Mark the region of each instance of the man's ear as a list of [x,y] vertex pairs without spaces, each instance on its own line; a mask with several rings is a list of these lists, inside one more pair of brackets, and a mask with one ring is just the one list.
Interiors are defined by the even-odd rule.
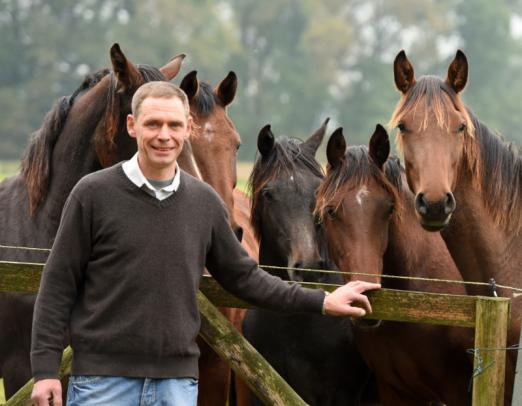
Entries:
[[134,118],[132,114],[128,114],[127,117],[127,130],[129,134],[132,138],[136,138],[135,130],[134,128],[135,122]]
[[185,140],[189,139],[192,133],[193,127],[193,119],[191,115],[189,115],[187,122],[187,131],[184,138],[185,138]]

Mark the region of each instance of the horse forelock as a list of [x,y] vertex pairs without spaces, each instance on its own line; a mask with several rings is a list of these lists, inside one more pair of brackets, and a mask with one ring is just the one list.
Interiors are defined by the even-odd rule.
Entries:
[[195,108],[195,113],[203,117],[206,117],[212,113],[218,103],[217,97],[211,85],[205,82],[199,82],[198,90],[192,101],[191,106]]
[[[261,197],[262,190],[266,187],[267,184],[283,175],[292,176],[299,173],[308,172],[317,177],[322,179],[324,174],[320,164],[316,161],[314,157],[304,152],[301,147],[303,142],[297,138],[279,137],[275,140],[273,149],[268,157],[261,156],[257,158],[248,181],[248,187],[252,197],[251,216],[251,223],[253,227],[256,238],[259,240],[261,236],[261,228],[263,205]],[[297,183],[296,187],[303,186]]]
[[[455,93],[451,87],[438,77],[429,75],[421,77],[411,89],[407,93],[402,95],[396,107],[388,124],[389,128],[396,128],[406,114],[412,112],[416,115],[418,110],[422,116],[419,127],[416,131],[422,131],[426,129],[430,121],[431,114],[434,115],[438,126],[447,131],[449,128],[449,111],[456,110],[462,114],[466,123],[466,131],[465,136],[469,138],[474,136],[474,125],[467,109],[461,99],[459,94]],[[399,150],[402,150],[402,137],[400,133],[397,137],[397,145]]]
[[23,155],[21,164],[22,168],[22,175],[25,181],[28,193],[30,214],[33,215],[46,196],[47,191],[50,179],[50,168],[51,156],[55,145],[62,131],[71,108],[78,96],[96,86],[109,72],[107,69],[102,69],[90,75],[87,75],[78,88],[69,96],[65,96],[59,99],[51,110],[46,115],[43,123],[40,129],[34,133],[26,150]]
[[326,215],[326,209],[333,206],[334,210],[338,210],[347,191],[351,188],[363,186],[373,179],[391,195],[395,204],[395,209],[394,213],[399,219],[402,208],[398,185],[402,184],[400,177],[400,165],[398,161],[388,160],[385,165],[386,176],[373,162],[370,157],[366,146],[352,146],[347,149],[345,157],[335,168],[329,167],[325,177],[317,192],[317,200],[315,210],[315,214],[323,223]]

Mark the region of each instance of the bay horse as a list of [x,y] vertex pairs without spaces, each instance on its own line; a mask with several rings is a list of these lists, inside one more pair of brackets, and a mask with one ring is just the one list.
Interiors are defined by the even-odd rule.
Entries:
[[[378,124],[368,146],[347,146],[341,127],[332,134],[327,145],[328,168],[326,176],[318,191],[316,211],[324,226],[332,258],[340,270],[346,272],[362,272],[371,276],[346,276],[347,281],[353,278],[381,283],[384,288],[443,293],[466,294],[463,285],[445,286],[405,279],[381,279],[381,275],[413,276],[462,280],[439,234],[424,231],[413,214],[413,196],[406,185],[404,172],[397,159],[389,159],[390,145],[386,130]],[[360,351],[376,378],[382,404],[386,406],[410,406],[442,402],[449,406],[470,404],[471,394],[468,389],[474,367],[465,350],[473,347],[473,331],[464,328],[384,321],[369,327],[364,322],[356,324],[356,338]]]
[[[395,83],[402,95],[390,120],[391,128],[398,128],[397,142],[404,156],[408,184],[415,195],[415,212],[421,225],[427,230],[435,231],[441,230],[441,234],[453,258],[465,280],[488,283],[491,277],[498,284],[522,288],[522,249],[522,159],[515,147],[505,142],[476,117],[463,102],[460,96],[466,85],[468,74],[468,62],[464,53],[459,49],[450,65],[445,80],[435,76],[423,76],[417,79],[412,65],[403,50],[396,57],[394,63]],[[498,295],[512,299],[511,314],[507,345],[518,345],[522,319],[522,297],[507,289],[498,288]],[[507,351],[506,373],[505,404],[510,405],[515,373],[516,351]],[[468,287],[468,293],[488,295],[487,287]]]
[[[262,128],[259,134],[257,143],[260,154],[254,165],[249,182],[252,198],[251,222],[260,244],[260,266],[267,265],[294,268],[286,271],[267,269],[266,271],[287,280],[341,284],[343,279],[337,274],[301,271],[295,268],[325,269],[330,267],[324,236],[313,215],[316,190],[324,176],[321,165],[313,158],[324,137],[328,119],[322,126],[305,141],[284,137],[275,138],[269,125]],[[356,348],[349,319],[300,314],[282,314],[260,309],[247,310],[243,325],[244,335],[301,397],[308,404],[317,406],[348,405],[358,405],[360,396],[368,378],[368,370]],[[260,404],[256,398],[253,404]]]
[[[180,54],[160,69],[145,65],[135,65],[124,54],[118,44],[114,44],[109,51],[113,70],[103,69],[88,77],[71,96],[61,98],[45,118],[41,128],[34,134],[23,160],[21,173],[0,183],[0,245],[44,248],[42,251],[0,248],[0,259],[10,261],[45,262],[47,255],[46,249],[50,248],[58,227],[63,206],[71,189],[82,176],[125,159],[129,159],[136,152],[136,143],[128,136],[126,128],[126,116],[130,113],[132,96],[140,85],[151,80],[170,80],[178,74],[185,55]],[[10,397],[31,378],[29,355],[32,313],[35,295],[0,293],[0,332],[0,372],[3,377],[6,397]]]
[[[227,113],[227,108],[235,98],[237,87],[237,75],[232,70],[214,89],[210,84],[198,80],[196,71],[191,71],[181,80],[180,87],[188,96],[191,114],[194,124],[194,132],[185,144],[178,160],[181,168],[190,174],[212,186],[224,201],[229,212],[231,226],[244,247],[252,258],[258,260],[258,246],[249,223],[250,200],[245,194],[235,189],[237,180],[237,152],[241,144],[240,137]],[[201,352],[199,363],[200,374],[198,406],[221,406],[231,401],[232,376],[230,367],[202,340],[198,338],[198,342]],[[249,390],[238,378],[235,383],[236,404],[243,406],[248,406]],[[222,308],[222,312],[241,332],[241,325],[244,314],[244,309]]]

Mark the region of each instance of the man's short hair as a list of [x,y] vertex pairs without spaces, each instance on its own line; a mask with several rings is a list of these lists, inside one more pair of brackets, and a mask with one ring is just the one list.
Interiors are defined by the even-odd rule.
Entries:
[[131,107],[134,118],[138,117],[140,107],[144,100],[149,97],[156,98],[163,98],[167,99],[174,98],[179,98],[182,102],[187,117],[189,116],[190,110],[188,98],[185,92],[177,86],[169,82],[161,81],[152,81],[144,84],[138,88],[133,97]]

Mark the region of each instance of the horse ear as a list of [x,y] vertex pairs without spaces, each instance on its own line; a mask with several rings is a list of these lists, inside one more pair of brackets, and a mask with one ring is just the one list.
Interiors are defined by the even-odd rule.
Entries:
[[457,50],[456,56],[450,65],[448,69],[448,75],[447,73],[446,83],[457,93],[461,92],[465,87],[467,82],[468,72],[468,64],[467,59],[465,55],[461,50]]
[[258,137],[257,145],[259,151],[263,157],[267,157],[271,152],[274,146],[275,139],[273,133],[272,133],[270,124],[266,124],[260,131]]
[[328,123],[331,118],[326,118],[321,127],[316,130],[303,144],[303,148],[310,154],[314,157],[317,150],[321,144],[325,134]]
[[333,168],[337,167],[345,159],[346,147],[347,149],[346,141],[344,137],[342,127],[338,127],[333,133],[328,141],[326,153],[329,165]]
[[168,63],[159,69],[161,73],[165,76],[166,80],[169,81],[176,77],[179,72],[181,68],[181,66],[186,55],[182,53],[182,54],[177,55],[171,59]]
[[378,167],[382,169],[384,164],[388,158],[390,151],[390,146],[389,137],[384,127],[379,124],[377,124],[376,128],[370,140],[369,147],[369,154],[371,158]]
[[237,78],[236,74],[231,70],[226,77],[216,86],[215,92],[218,98],[221,102],[223,106],[229,105],[233,100],[236,94],[237,86]]
[[117,42],[110,48],[110,55],[114,73],[116,77],[118,82],[124,89],[128,89],[141,82],[141,75],[135,65],[126,58]]
[[395,84],[398,90],[405,94],[415,83],[415,77],[414,70],[412,65],[406,56],[405,51],[401,50],[396,57],[394,61],[394,74]]
[[183,79],[180,85],[180,87],[187,95],[189,102],[192,102],[199,90],[199,83],[197,77],[197,71],[194,70],[187,74]]

